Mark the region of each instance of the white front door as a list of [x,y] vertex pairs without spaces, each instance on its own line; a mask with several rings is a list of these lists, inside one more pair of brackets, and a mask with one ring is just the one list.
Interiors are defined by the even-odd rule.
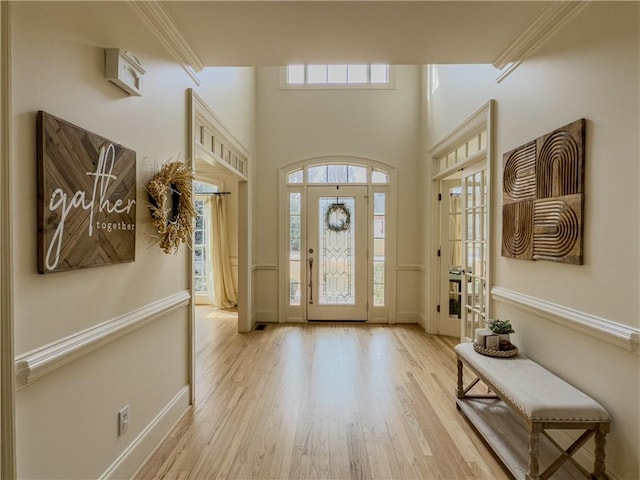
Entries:
[[367,303],[368,280],[367,269],[367,233],[368,229],[367,214],[367,186],[309,186],[307,209],[307,316],[307,320],[351,320],[366,321],[368,312]]

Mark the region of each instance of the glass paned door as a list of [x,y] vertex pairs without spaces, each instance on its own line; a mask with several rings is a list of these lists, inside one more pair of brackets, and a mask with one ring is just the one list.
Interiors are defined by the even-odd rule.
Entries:
[[462,171],[463,182],[462,197],[463,211],[463,246],[464,276],[462,288],[464,304],[462,319],[461,340],[470,342],[474,337],[475,328],[484,328],[487,315],[487,214],[487,183],[486,166],[484,162]]
[[308,208],[307,277],[308,281],[307,302],[307,319],[312,320],[367,320],[367,240],[366,187],[340,186],[341,187],[309,187]]

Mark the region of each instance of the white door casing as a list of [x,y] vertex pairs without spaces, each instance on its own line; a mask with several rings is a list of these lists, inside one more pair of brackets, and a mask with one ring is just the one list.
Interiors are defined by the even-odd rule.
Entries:
[[[279,224],[279,261],[277,266],[279,286],[278,317],[280,323],[291,322],[304,322],[315,319],[308,316],[309,288],[307,275],[309,248],[317,249],[308,245],[309,223],[307,206],[312,204],[309,197],[315,188],[329,188],[327,198],[336,198],[336,185],[342,191],[338,196],[346,195],[347,189],[355,188],[365,196],[364,213],[355,212],[356,218],[365,218],[367,223],[358,225],[365,230],[361,253],[365,255],[364,273],[358,273],[357,288],[365,288],[365,313],[352,316],[341,314],[336,319],[354,319],[377,323],[396,323],[396,280],[397,272],[396,249],[396,172],[394,167],[376,160],[352,156],[331,155],[305,159],[283,166],[280,171]],[[318,228],[320,220],[316,212]]]
[[[491,284],[492,246],[491,228],[492,224],[491,200],[492,166],[494,162],[494,148],[495,100],[489,100],[486,104],[472,114],[427,151],[431,160],[428,164],[427,173],[430,178],[430,193],[427,198],[428,209],[433,218],[439,218],[440,207],[437,197],[441,182],[464,169],[468,171],[476,166],[484,167],[486,188],[485,197],[485,228],[484,233],[486,253],[484,264],[484,309],[486,318],[490,318],[491,312],[488,293]],[[443,313],[445,309],[441,308],[443,271],[441,258],[436,255],[441,243],[440,229],[430,229],[427,233],[427,293],[425,305],[426,319],[425,330],[429,333],[438,333],[443,322],[448,320]],[[464,299],[466,282],[462,279],[463,298],[461,305],[463,316],[465,303]],[[467,337],[461,328],[461,337],[466,340],[473,337]]]

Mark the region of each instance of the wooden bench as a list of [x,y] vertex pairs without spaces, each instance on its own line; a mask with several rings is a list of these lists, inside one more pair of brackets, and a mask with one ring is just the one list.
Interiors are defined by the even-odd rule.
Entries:
[[[510,358],[499,358],[482,355],[476,352],[470,342],[456,345],[458,379],[457,384],[457,406],[491,447],[515,478],[529,480],[548,479],[552,474],[556,478],[578,478],[582,476],[598,480],[605,480],[605,437],[610,428],[610,418],[605,409],[593,399],[531,360],[521,355]],[[572,457],[595,433],[595,453],[594,470],[591,474]],[[545,431],[553,429],[577,429],[584,431],[568,448],[563,448]],[[465,387],[463,381],[463,365],[467,366],[477,377]],[[491,392],[487,394],[472,394],[471,390],[481,380]],[[546,469],[540,474],[541,465],[546,465]]]

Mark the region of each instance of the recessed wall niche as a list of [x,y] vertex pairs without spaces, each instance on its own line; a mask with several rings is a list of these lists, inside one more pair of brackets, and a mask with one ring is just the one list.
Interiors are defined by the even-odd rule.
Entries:
[[580,119],[512,150],[503,155],[503,194],[502,257],[530,260],[546,260],[574,264],[583,264],[583,216],[584,192],[585,119]]

